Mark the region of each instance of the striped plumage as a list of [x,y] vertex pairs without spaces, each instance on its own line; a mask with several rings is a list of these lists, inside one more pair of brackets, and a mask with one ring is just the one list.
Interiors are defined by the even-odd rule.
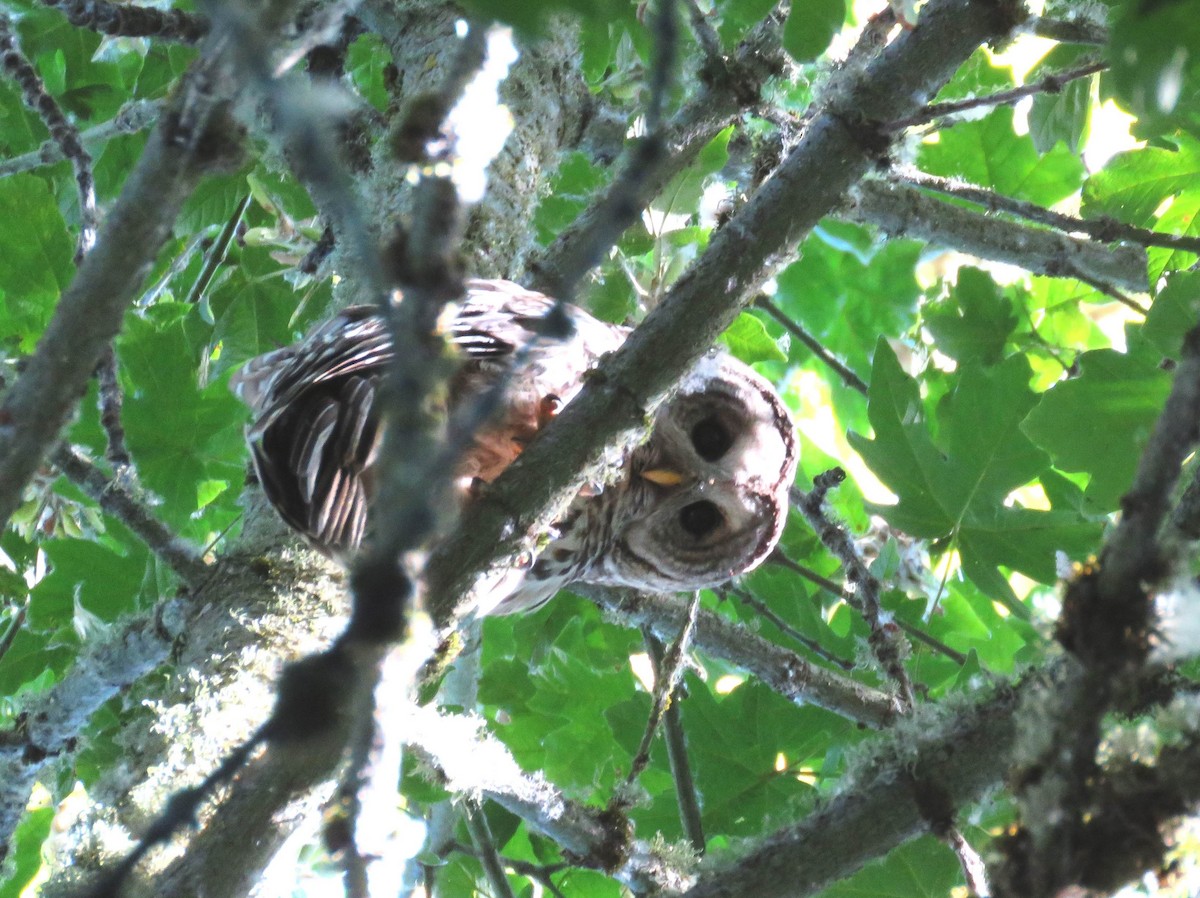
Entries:
[[[678,394],[661,407],[649,438],[624,458],[622,477],[602,490],[581,493],[556,528],[557,534],[534,564],[496,586],[495,613],[535,608],[572,580],[641,586],[661,590],[711,587],[759,563],[776,543],[786,517],[787,491],[796,467],[797,447],[788,413],[769,385],[749,367],[714,349],[683,380]],[[377,449],[378,421],[373,402],[392,349],[383,322],[374,309],[358,306],[339,313],[296,344],[250,360],[230,385],[255,413],[246,435],[262,487],[285,521],[325,553],[344,560],[363,541]],[[574,306],[563,306],[576,332],[565,341],[532,340],[554,300],[506,281],[471,280],[448,335],[462,356],[448,390],[451,407],[509,375],[502,412],[479,432],[456,474],[466,482],[493,480],[561,406],[581,390],[586,370],[624,341],[628,329],[603,323]]]

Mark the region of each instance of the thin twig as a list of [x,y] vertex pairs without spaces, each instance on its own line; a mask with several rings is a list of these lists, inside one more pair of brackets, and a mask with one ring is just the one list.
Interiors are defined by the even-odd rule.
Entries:
[[709,22],[707,17],[695,0],[683,0],[688,12],[691,29],[704,54],[706,62],[710,65],[724,66],[719,35]]
[[78,129],[66,117],[56,102],[46,89],[42,80],[17,45],[10,21],[6,15],[0,14],[0,61],[6,73],[18,83],[27,106],[36,113],[45,125],[65,158],[71,162],[75,175],[80,207],[80,230],[75,257],[77,265],[96,243],[98,216],[91,156],[83,146]]
[[105,456],[117,471],[121,472],[132,463],[125,441],[125,435],[121,418],[123,402],[123,395],[119,381],[116,356],[111,343],[102,355],[97,368],[96,377],[98,388],[98,404],[100,415],[100,423],[106,435],[106,447]]
[[27,596],[11,619],[8,626],[0,640],[0,662],[11,648],[19,632],[26,621],[28,610],[28,598]]
[[[806,636],[791,625],[765,603],[757,598],[746,589],[738,586],[730,586],[724,590],[751,607],[758,615],[768,620],[789,637],[823,659],[847,671],[853,670],[855,665],[851,661],[841,658],[826,649],[817,641]],[[827,585],[837,587],[830,581],[826,581]]]
[[754,305],[766,312],[802,343],[821,361],[837,374],[847,386],[864,395],[868,393],[868,385],[843,363],[839,360],[816,339],[764,295],[761,294],[754,299]]
[[191,44],[197,43],[209,32],[209,22],[203,17],[177,9],[162,10],[131,4],[119,4],[103,0],[41,0],[45,5],[61,10],[72,25],[112,36],[149,37]]
[[[842,601],[855,610],[862,612],[861,603],[858,596],[837,583],[796,562],[777,549],[767,560],[772,563],[776,563],[790,570],[825,590],[829,594]],[[957,663],[961,666],[967,662],[967,657],[919,628],[903,620],[897,618],[894,622],[909,636]]]
[[827,516],[823,508],[825,493],[843,481],[846,475],[839,467],[815,477],[813,491],[807,494],[794,487],[791,491],[791,503],[802,513],[822,543],[842,564],[848,581],[853,585],[861,603],[861,612],[870,630],[869,643],[882,668],[896,683],[906,707],[911,709],[915,701],[911,683],[901,661],[900,650],[892,633],[885,627],[880,602],[881,585],[867,568],[847,532]]
[[[498,855],[503,868],[510,868],[516,873],[536,880],[556,898],[566,898],[561,891],[552,880],[552,875],[572,868],[571,864],[561,862],[557,863],[541,865],[510,857]],[[447,853],[451,851],[459,852],[468,856],[478,858],[478,853],[473,847],[454,840],[448,847]]]
[[1123,293],[1119,289],[1088,273],[1080,270],[1075,265],[1070,265],[1063,275],[1071,277],[1124,305],[1144,318],[1149,315],[1149,308]]
[[953,827],[944,835],[944,840],[958,858],[969,893],[974,898],[986,898],[990,895],[985,864],[976,850],[970,845],[957,827]]
[[251,196],[248,192],[241,200],[206,254],[203,266],[195,281],[187,299],[187,304],[196,305],[201,302],[217,271],[224,261],[251,200]]
[[212,573],[195,549],[173,533],[153,515],[146,504],[118,481],[109,477],[82,454],[64,443],[51,456],[51,460],[70,480],[78,485],[105,511],[118,519],[145,543],[148,548],[165,561],[178,576],[193,589],[198,589]]
[[[666,707],[663,719],[663,734],[675,788],[681,823],[685,834],[698,855],[703,855],[707,849],[698,793],[692,773],[678,702],[683,696],[683,689],[677,685]],[[644,640],[655,671],[656,685],[663,678],[666,653],[663,643],[649,631],[644,630]]]
[[985,96],[929,105],[919,112],[907,117],[894,120],[886,125],[887,130],[899,131],[951,115],[978,108],[1012,104],[1028,96],[1040,93],[1058,93],[1064,86],[1072,81],[1107,70],[1108,62],[1098,61],[1085,64],[1075,68],[1047,75],[1035,82]]
[[[135,100],[124,105],[113,119],[81,132],[80,137],[84,145],[100,143],[120,135],[140,132],[152,126],[157,119],[162,105],[161,101]],[[0,160],[0,177],[5,177],[52,164],[65,159],[61,145],[52,137],[37,149],[6,160]]]
[[1200,238],[1183,235],[1162,233],[1126,224],[1109,217],[1094,219],[1081,219],[1051,210],[1033,203],[1001,195],[989,190],[955,179],[929,175],[912,168],[904,168],[895,172],[900,181],[980,205],[991,211],[1001,211],[1069,233],[1081,233],[1105,242],[1125,241],[1147,247],[1162,247],[1200,254]]
[[468,799],[465,803],[465,821],[476,851],[476,855],[492,888],[492,895],[496,898],[515,898],[489,826],[478,800]]
[[[657,665],[652,707],[641,741],[632,761],[626,780],[626,785],[632,785],[644,770],[649,761],[651,743],[666,709],[671,701],[683,669],[688,647],[695,629],[697,615],[699,608],[699,592],[695,592],[690,601],[682,629],[663,656],[661,664]],[[649,638],[653,635],[648,631],[643,632]]]

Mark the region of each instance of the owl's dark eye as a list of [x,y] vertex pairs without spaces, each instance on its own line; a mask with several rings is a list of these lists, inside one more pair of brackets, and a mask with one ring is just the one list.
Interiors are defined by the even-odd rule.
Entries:
[[723,521],[723,516],[720,510],[712,501],[702,500],[690,504],[682,508],[679,514],[679,521],[684,531],[696,539],[700,539],[709,535],[719,527]]
[[693,446],[702,459],[709,462],[716,462],[725,455],[733,444],[733,436],[716,416],[709,416],[698,422],[692,429],[690,434]]

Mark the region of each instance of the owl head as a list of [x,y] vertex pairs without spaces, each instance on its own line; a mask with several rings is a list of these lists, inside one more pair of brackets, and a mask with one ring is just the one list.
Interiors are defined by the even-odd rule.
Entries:
[[747,366],[721,350],[711,350],[683,380],[676,394],[658,410],[649,438],[630,455],[627,478],[619,485],[609,544],[582,580],[667,591],[713,587],[760,564],[774,547],[787,520],[788,494],[798,463],[798,444],[790,414],[769,383]]

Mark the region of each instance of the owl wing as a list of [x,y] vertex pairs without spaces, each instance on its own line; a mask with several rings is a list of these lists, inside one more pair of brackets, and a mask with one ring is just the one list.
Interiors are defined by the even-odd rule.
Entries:
[[363,540],[371,481],[370,470],[377,451],[378,418],[374,405],[379,380],[393,354],[385,322],[372,307],[355,306],[344,310],[314,330],[302,342],[250,360],[231,380],[231,390],[250,406],[256,417],[246,431],[255,469],[267,497],[288,524],[306,536],[319,550],[336,557],[349,553]]
[[[255,468],[267,496],[288,524],[306,536],[315,547],[332,557],[345,557],[359,545],[366,529],[366,510],[373,486],[373,466],[378,450],[379,426],[375,402],[379,383],[394,353],[384,318],[373,307],[357,306],[343,310],[298,343],[252,359],[231,379],[231,390],[250,406],[256,416],[246,432]],[[509,368],[517,351],[539,333],[555,306],[553,299],[506,281],[473,280],[466,283],[466,298],[449,327],[448,340],[462,352],[459,392],[477,390]],[[555,392],[559,379],[543,364],[534,364],[527,377],[516,377],[518,393]],[[492,460],[489,472],[493,476],[519,452],[524,443],[506,438],[505,453]],[[616,334],[620,330],[600,323],[575,309],[570,315]],[[544,397],[532,399],[536,419]]]

